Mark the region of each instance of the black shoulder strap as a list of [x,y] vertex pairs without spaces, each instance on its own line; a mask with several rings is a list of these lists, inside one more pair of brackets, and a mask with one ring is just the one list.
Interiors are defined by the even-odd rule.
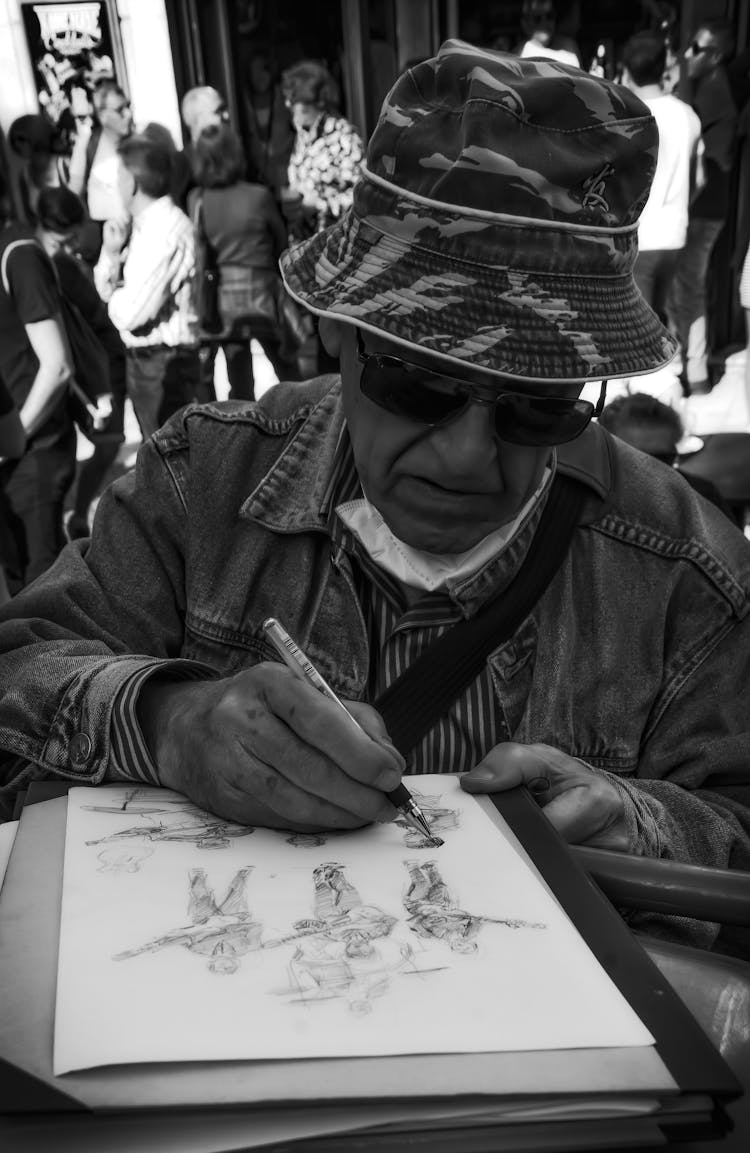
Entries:
[[514,633],[546,589],[566,554],[576,526],[586,491],[582,484],[558,472],[552,484],[544,511],[523,563],[508,587],[475,616],[455,625],[425,651],[373,704],[384,718],[390,739],[405,756],[447,711],[455,700],[479,675],[489,654]]

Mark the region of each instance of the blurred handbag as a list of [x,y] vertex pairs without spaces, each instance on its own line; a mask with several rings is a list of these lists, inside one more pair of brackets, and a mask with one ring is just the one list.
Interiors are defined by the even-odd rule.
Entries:
[[223,325],[219,309],[219,275],[214,251],[206,236],[203,220],[203,193],[200,189],[197,194],[193,210],[193,225],[195,241],[196,263],[194,282],[194,309],[200,330],[204,333],[215,335],[222,331]]

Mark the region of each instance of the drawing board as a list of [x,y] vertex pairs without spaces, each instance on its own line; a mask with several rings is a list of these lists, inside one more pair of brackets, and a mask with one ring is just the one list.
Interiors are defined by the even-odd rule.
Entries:
[[650,1045],[653,1039],[512,841],[453,777],[427,776],[410,781],[411,789],[444,844],[436,849],[400,821],[343,834],[303,835],[244,827],[200,811],[183,797],[165,790],[131,787],[69,790],[54,1040],[54,1074],[109,1064],[550,1050]]

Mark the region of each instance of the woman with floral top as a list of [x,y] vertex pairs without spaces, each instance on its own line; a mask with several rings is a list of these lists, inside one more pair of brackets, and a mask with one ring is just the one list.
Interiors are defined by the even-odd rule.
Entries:
[[324,66],[313,60],[303,60],[286,70],[282,77],[282,92],[290,113],[296,136],[288,168],[288,192],[282,193],[282,202],[292,240],[301,239],[325,228],[339,219],[352,202],[354,184],[358,177],[363,154],[362,140],[351,123],[335,113],[337,90],[336,82]]

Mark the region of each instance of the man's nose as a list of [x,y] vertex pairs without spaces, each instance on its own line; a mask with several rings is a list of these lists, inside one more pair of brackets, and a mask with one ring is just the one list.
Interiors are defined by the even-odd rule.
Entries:
[[442,433],[440,440],[444,443],[448,464],[458,470],[465,471],[468,465],[474,471],[486,461],[496,457],[497,446],[494,407],[472,401],[453,421],[432,431],[433,435]]

